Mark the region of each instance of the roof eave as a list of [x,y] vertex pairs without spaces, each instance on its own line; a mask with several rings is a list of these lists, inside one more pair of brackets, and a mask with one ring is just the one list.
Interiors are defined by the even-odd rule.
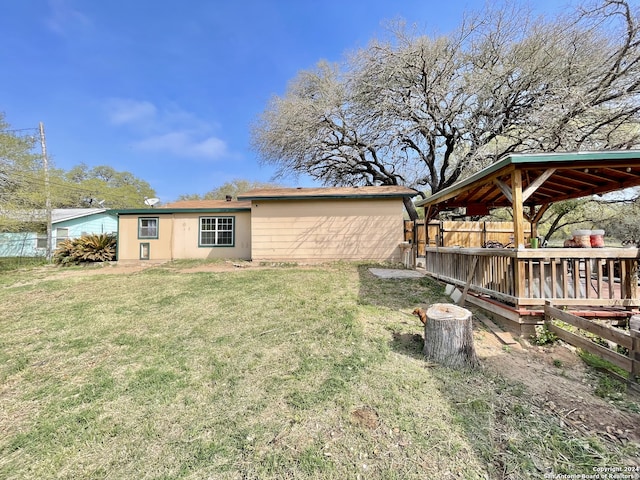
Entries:
[[360,199],[383,198],[402,198],[406,197],[410,198],[420,194],[418,191],[410,193],[403,193],[399,192],[395,193],[382,193],[360,194],[319,194],[306,195],[302,194],[298,195],[275,195],[253,196],[238,196],[238,200],[246,200],[250,201],[261,200],[302,200],[325,199]]
[[166,214],[185,213],[220,213],[245,212],[251,212],[251,207],[231,207],[229,208],[188,208],[184,209],[178,208],[161,208],[139,209],[127,209],[113,210],[118,215],[130,215],[143,214],[153,216]]

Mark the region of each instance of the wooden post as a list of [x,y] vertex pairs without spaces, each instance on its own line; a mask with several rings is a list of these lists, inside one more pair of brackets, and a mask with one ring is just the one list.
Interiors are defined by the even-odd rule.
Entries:
[[529,209],[529,213],[528,217],[530,224],[530,239],[538,236],[537,227],[538,226],[536,221],[534,220],[535,216],[535,207],[530,205]]
[[[512,187],[512,205],[514,228],[514,244],[516,248],[516,252],[524,249],[524,235],[523,222],[524,214],[523,210],[522,177],[520,169],[515,169],[512,173],[511,177]],[[525,297],[525,274],[522,262],[516,255],[513,266],[514,270],[514,284],[515,289],[514,294],[517,299]]]
[[621,265],[621,277],[623,291],[622,299],[637,299],[638,281],[638,275],[637,260],[624,259],[620,261]]
[[629,325],[630,327],[630,334],[632,341],[632,345],[629,351],[629,355],[632,361],[632,366],[631,379],[637,382],[640,377],[640,315],[634,315],[630,317]]
[[514,244],[517,250],[524,249],[524,235],[523,222],[524,218],[522,188],[522,177],[520,169],[515,169],[512,173],[511,178],[512,186],[511,184],[513,217],[514,227]]
[[439,303],[431,305],[427,311],[427,321],[425,325],[425,336],[423,352],[427,358],[447,367],[460,368],[474,368],[480,364],[476,355],[473,341],[472,314],[469,310],[456,305]]

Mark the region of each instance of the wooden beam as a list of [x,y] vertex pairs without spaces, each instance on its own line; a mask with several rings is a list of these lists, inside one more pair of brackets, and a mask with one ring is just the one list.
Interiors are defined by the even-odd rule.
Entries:
[[552,204],[551,203],[547,203],[542,205],[541,205],[534,217],[533,220],[535,223],[539,223],[540,219]]
[[580,348],[600,357],[621,368],[631,373],[632,367],[632,362],[630,358],[623,356],[584,338],[584,337],[571,333],[547,321],[546,325],[547,329],[561,339],[574,346]]
[[598,336],[604,338],[624,347],[630,349],[632,345],[631,336],[623,331],[594,322],[588,320],[584,318],[559,309],[551,306],[547,302],[544,309],[546,318],[553,318],[569,324]]
[[494,184],[500,189],[509,202],[513,202],[512,191],[510,187],[500,180],[496,178],[496,179],[493,180]]
[[480,321],[503,343],[507,345],[512,345],[517,348],[521,345],[515,340],[510,332],[506,332],[501,329],[491,320],[482,314],[476,313],[475,317]]
[[556,169],[548,169],[541,175],[528,185],[528,186],[523,192],[523,202],[525,202],[545,181],[555,173]]
[[633,377],[637,380],[640,376],[640,316],[634,315],[629,319],[630,335],[632,338],[632,346],[629,352],[632,362],[632,373]]
[[470,268],[465,286],[461,297],[458,302],[458,305],[464,306],[468,292],[470,286],[473,279],[478,261],[479,256],[474,256]]

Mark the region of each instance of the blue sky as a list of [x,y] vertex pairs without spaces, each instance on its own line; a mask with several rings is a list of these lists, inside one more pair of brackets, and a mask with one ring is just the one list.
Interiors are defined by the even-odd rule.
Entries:
[[[13,129],[36,128],[41,121],[45,126],[48,152],[55,166],[66,170],[83,162],[89,166],[108,165],[120,171],[128,171],[151,184],[163,202],[175,200],[180,194],[203,194],[235,178],[266,182],[272,178],[273,168],[260,166],[250,144],[250,126],[264,109],[271,96],[284,94],[288,82],[301,70],[312,68],[319,60],[340,61],[346,52],[366,45],[372,38],[384,36],[386,21],[400,18],[429,32],[447,32],[459,24],[465,11],[481,8],[485,0],[375,0],[365,1],[263,0],[107,0],[2,0],[0,15],[0,65],[0,108]],[[546,0],[534,2],[539,13],[556,14],[563,1]],[[314,186],[307,178],[281,181],[288,186]]]

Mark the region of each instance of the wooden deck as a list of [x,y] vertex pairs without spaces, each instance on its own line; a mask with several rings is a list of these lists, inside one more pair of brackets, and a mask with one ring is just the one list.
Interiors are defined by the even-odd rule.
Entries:
[[625,318],[640,307],[638,295],[638,266],[639,250],[635,248],[591,248],[587,249],[551,248],[517,250],[513,249],[426,247],[425,252],[425,270],[428,275],[468,291],[469,301],[518,323],[525,324],[543,323],[543,310],[545,303],[550,302],[556,307],[582,313],[582,316],[604,318]]

